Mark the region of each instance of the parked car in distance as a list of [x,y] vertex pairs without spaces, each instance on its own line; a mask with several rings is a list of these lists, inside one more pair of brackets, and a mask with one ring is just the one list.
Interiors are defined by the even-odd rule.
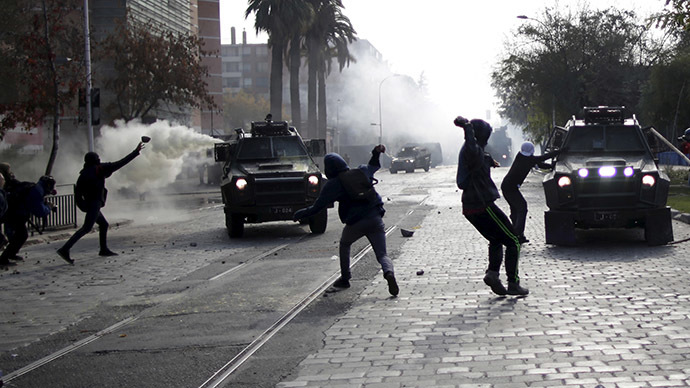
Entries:
[[414,170],[420,168],[428,172],[431,164],[431,155],[427,148],[416,146],[404,146],[391,161],[390,172],[394,174],[400,171],[405,171],[408,173],[414,172]]

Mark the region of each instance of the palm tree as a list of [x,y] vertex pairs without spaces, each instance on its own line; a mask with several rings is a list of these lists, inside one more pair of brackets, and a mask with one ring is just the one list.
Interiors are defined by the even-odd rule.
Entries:
[[301,20],[309,20],[312,13],[311,7],[307,0],[248,0],[248,7],[245,12],[245,17],[249,17],[250,13],[255,13],[255,28],[257,32],[264,31],[269,35],[268,45],[271,49],[270,99],[270,109],[275,120],[282,120],[282,85],[283,57],[287,43]]
[[336,56],[341,71],[352,59],[349,53],[348,44],[354,41],[356,33],[349,19],[342,12],[343,7],[342,0],[310,0],[314,8],[316,17],[307,34],[308,64],[308,133],[314,137],[325,137],[327,118],[325,80],[327,75],[330,71],[331,59]]
[[300,92],[299,77],[301,65],[302,51],[303,43],[307,28],[313,21],[313,9],[308,19],[304,19],[295,24],[295,29],[289,43],[288,51],[286,54],[286,59],[290,77],[290,93],[291,115],[292,122],[300,129],[302,122],[301,115],[301,109]]

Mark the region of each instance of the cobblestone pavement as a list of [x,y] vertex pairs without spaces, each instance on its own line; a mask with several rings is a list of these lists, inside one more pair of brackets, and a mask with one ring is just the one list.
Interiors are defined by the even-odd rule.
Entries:
[[[461,215],[460,195],[451,184],[433,189],[428,204],[436,206],[401,250],[394,262],[401,289],[398,298],[380,298],[383,280],[379,277],[364,291],[358,300],[324,335],[323,349],[305,359],[294,373],[277,386],[281,388],[294,387],[569,387],[606,388],[690,386],[690,306],[688,242],[649,248],[636,231],[587,232],[580,235],[586,246],[567,248],[544,245],[543,200],[540,177],[532,175],[522,188],[530,205],[526,234],[531,242],[523,246],[520,263],[521,283],[530,289],[530,295],[523,298],[494,296],[481,280],[487,264],[487,243]],[[674,233],[677,241],[690,237],[690,226],[674,220]],[[501,199],[498,205],[507,212],[507,204]]]

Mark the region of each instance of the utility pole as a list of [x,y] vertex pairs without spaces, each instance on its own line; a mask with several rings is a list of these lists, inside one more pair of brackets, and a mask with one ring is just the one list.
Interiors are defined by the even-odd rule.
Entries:
[[92,119],[92,107],[91,94],[92,84],[91,69],[90,46],[89,10],[88,4],[88,0],[84,0],[84,24],[85,46],[85,57],[86,83],[85,93],[86,101],[86,108],[88,140],[88,148],[89,152],[94,152],[94,141]]

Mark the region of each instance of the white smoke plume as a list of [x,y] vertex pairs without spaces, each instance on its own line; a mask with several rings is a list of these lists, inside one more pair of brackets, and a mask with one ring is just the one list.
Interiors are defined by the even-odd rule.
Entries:
[[122,121],[116,121],[114,127],[104,125],[101,129],[101,135],[96,145],[96,151],[99,155],[102,162],[113,162],[121,159],[133,151],[141,140],[141,136],[148,136],[152,139],[146,145],[139,156],[126,166],[116,172],[108,181],[108,188],[115,190],[122,188],[131,189],[139,193],[152,192],[173,183],[184,167],[184,158],[194,152],[204,152],[221,140],[196,132],[190,128],[183,125],[172,124],[167,121],[161,120],[149,125],[135,120],[126,123]]

